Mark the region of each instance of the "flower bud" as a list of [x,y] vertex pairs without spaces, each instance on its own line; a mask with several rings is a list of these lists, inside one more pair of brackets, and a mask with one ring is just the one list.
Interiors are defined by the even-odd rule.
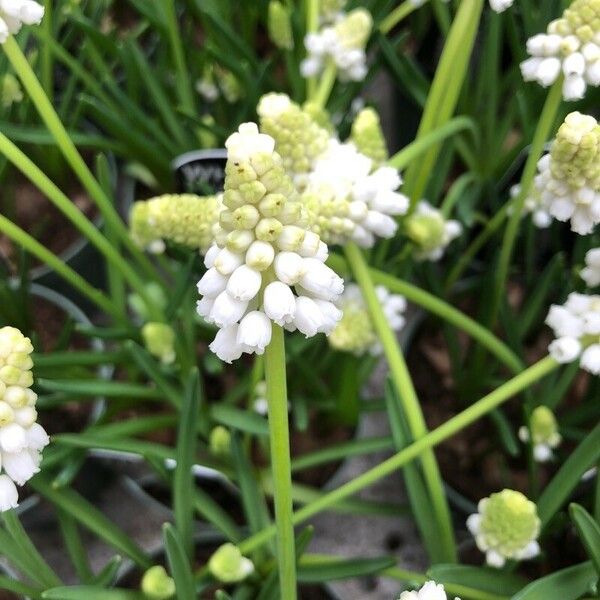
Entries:
[[165,323],[155,322],[149,322],[144,325],[141,331],[145,346],[150,353],[160,359],[163,364],[169,364],[173,363],[176,357],[175,347],[175,333],[173,329]]
[[151,600],[167,600],[175,595],[176,589],[174,580],[168,575],[164,567],[160,565],[155,565],[146,571],[142,577],[141,586],[142,592]]
[[294,47],[293,34],[291,26],[291,17],[289,9],[278,0],[271,0],[268,7],[268,26],[269,36],[271,40],[278,48],[291,50]]
[[209,437],[209,449],[212,454],[219,457],[227,457],[230,455],[231,435],[229,431],[223,426],[216,426],[211,431]]
[[249,575],[254,572],[254,565],[250,559],[243,557],[238,547],[230,543],[227,543],[223,545],[213,554],[208,563],[209,570],[215,579],[224,583],[236,583],[242,581]]

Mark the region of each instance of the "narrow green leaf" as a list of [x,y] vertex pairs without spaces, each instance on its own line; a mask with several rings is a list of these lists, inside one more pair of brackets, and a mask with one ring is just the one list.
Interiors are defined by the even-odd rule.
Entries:
[[177,463],[173,479],[173,503],[175,522],[178,534],[184,548],[189,558],[193,556],[193,501],[194,479],[192,468],[195,458],[197,442],[196,433],[196,424],[198,417],[201,397],[199,373],[196,367],[189,375],[184,394],[176,447]]
[[40,591],[15,579],[2,575],[0,575],[0,590],[6,590],[15,594],[37,600],[42,597]]
[[173,526],[167,523],[163,527],[163,533],[169,567],[176,586],[176,595],[179,600],[188,600],[196,598],[193,575],[182,540]]
[[446,584],[456,584],[463,585],[478,590],[495,593],[502,595],[511,596],[521,590],[526,585],[527,581],[519,575],[491,568],[463,565],[439,564],[431,567],[427,572],[429,577],[439,583]]
[[542,494],[538,502],[538,513],[543,525],[547,524],[557,511],[561,508],[580,481],[585,471],[592,467],[600,457],[600,424],[598,424],[579,445],[564,463]]
[[513,596],[511,600],[575,600],[588,591],[597,580],[597,574],[595,569],[591,562],[586,562],[554,573],[533,582]]
[[57,587],[47,590],[42,593],[42,598],[49,600],[144,600],[148,599],[143,593],[139,592],[121,589],[107,589],[95,586],[66,586],[62,587]]
[[239,409],[232,406],[218,404],[210,407],[210,415],[212,419],[218,423],[231,428],[256,435],[266,436],[269,434],[267,420],[255,413]]
[[79,522],[106,542],[129,557],[140,566],[148,569],[152,563],[150,559],[122,530],[109,520],[95,507],[73,490],[65,488],[58,490],[53,489],[48,481],[39,476],[30,481],[30,486],[52,503],[73,516]]
[[298,581],[305,583],[320,583],[335,580],[362,577],[378,573],[395,565],[396,561],[394,557],[361,558],[351,559],[337,559],[330,557],[324,557],[306,556],[301,559],[298,571]]
[[573,503],[569,508],[571,518],[578,530],[579,536],[585,547],[587,552],[595,567],[599,576],[600,574],[600,527],[594,519],[584,508],[577,504]]
[[151,399],[163,399],[162,392],[154,388],[139,384],[126,382],[94,380],[58,380],[38,379],[37,383],[39,387],[47,391],[94,397],[98,396],[122,398]]
[[89,583],[101,587],[112,585],[116,579],[119,570],[123,562],[121,555],[114,555],[107,563]]

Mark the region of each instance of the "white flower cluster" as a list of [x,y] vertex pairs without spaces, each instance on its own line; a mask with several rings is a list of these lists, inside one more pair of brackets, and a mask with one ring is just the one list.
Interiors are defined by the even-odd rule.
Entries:
[[508,489],[504,490],[481,500],[478,504],[478,512],[469,516],[466,526],[474,537],[479,550],[486,554],[486,561],[488,565],[499,568],[503,567],[507,560],[525,560],[533,558],[540,553],[540,547],[537,541],[540,531],[540,520],[537,514],[537,507],[520,492]]
[[357,150],[354,144],[340,142],[331,138],[327,150],[314,162],[313,171],[308,175],[307,185],[302,197],[311,215],[311,226],[326,242],[343,244],[350,239],[362,247],[368,248],[373,246],[377,237],[390,238],[394,236],[398,227],[394,216],[403,215],[408,211],[409,199],[397,191],[403,181],[395,168],[386,165],[373,170],[373,161]]
[[328,253],[327,247],[316,234],[308,230],[306,212],[289,177],[285,172],[281,157],[274,151],[275,141],[269,135],[259,133],[255,123],[245,123],[227,141],[228,156],[223,201],[226,208],[220,213],[220,226],[216,227],[215,243],[204,256],[207,271],[197,285],[201,298],[197,307],[199,315],[220,328],[210,348],[222,360],[229,362],[240,357],[242,353],[263,353],[271,338],[273,322],[292,331],[297,329],[308,337],[331,331],[342,315],[334,303],[343,291],[343,280],[324,264]]
[[308,210],[311,230],[328,244],[342,244],[351,240],[363,247],[372,247],[377,237],[393,237],[397,230],[397,223],[393,217],[408,212],[409,198],[397,192],[402,181],[397,171],[393,167],[379,166],[370,158],[357,150],[356,144],[349,142],[343,143],[330,136],[329,132],[318,124],[310,114],[282,94],[268,94],[261,99],[258,110],[261,120],[261,129],[275,138],[277,151],[302,192],[302,203]]
[[[338,304],[343,314],[342,318],[328,337],[328,341],[333,348],[360,356],[369,353],[373,355],[379,355],[383,350],[373,326],[367,306],[359,286],[355,284],[347,284]],[[403,327],[406,321],[403,315],[407,305],[406,300],[402,295],[392,294],[385,286],[376,286],[375,291],[384,313],[392,330],[398,333]]]
[[18,329],[7,326],[0,328],[0,511],[10,510],[18,505],[18,493],[16,485],[23,486],[39,469],[42,449],[48,444],[49,438],[42,426],[37,423],[37,413],[35,407],[37,396],[30,388],[33,382],[31,369],[33,365],[30,355],[33,350],[30,339],[23,336]]
[[[425,583],[421,589],[417,591],[406,591],[401,593],[399,600],[448,600],[445,591],[444,586],[433,581],[430,581]],[[455,598],[455,600],[460,600],[459,598]]]
[[577,100],[584,97],[588,85],[595,87],[600,86],[600,0],[575,0],[564,12],[562,18],[553,21],[549,24],[546,34],[538,34],[527,41],[527,52],[532,56],[521,64],[522,75],[526,81],[536,81],[545,88],[554,83],[562,74],[564,78],[563,89],[564,100]]
[[600,248],[596,248],[586,252],[585,261],[586,265],[580,274],[582,278],[586,283],[589,288],[600,286]]
[[406,234],[416,245],[415,257],[419,260],[437,261],[442,257],[448,245],[462,233],[462,226],[459,221],[446,219],[440,210],[436,209],[423,199],[417,205],[414,212],[405,219],[404,225]]
[[338,14],[334,23],[325,25],[319,31],[307,34],[304,41],[308,55],[299,66],[303,77],[311,77],[320,73],[328,61],[333,61],[337,69],[340,80],[345,81],[360,81],[365,78],[367,71],[365,47],[371,33],[373,22],[370,14],[365,8],[358,8],[346,14],[342,13]]
[[582,368],[592,374],[600,376],[600,295],[588,295],[576,293],[571,293],[564,305],[552,305],[545,323],[552,328],[556,338],[549,346],[549,352],[554,359],[561,363],[569,363],[579,359]]
[[545,406],[538,406],[532,412],[530,422],[530,428],[524,426],[519,429],[518,434],[520,440],[526,443],[531,439],[533,443],[533,457],[538,462],[546,462],[552,459],[553,455],[553,450],[561,444],[562,438],[558,430],[558,426],[556,418],[551,410]]
[[0,43],[5,43],[9,35],[18,33],[23,24],[30,25],[41,23],[44,13],[44,7],[33,0],[0,0]]
[[595,118],[574,111],[568,115],[558,131],[550,152],[542,157],[538,163],[538,173],[535,179],[532,191],[527,201],[543,210],[547,210],[549,214],[559,221],[570,221],[572,230],[581,235],[589,235],[600,221],[600,126]]

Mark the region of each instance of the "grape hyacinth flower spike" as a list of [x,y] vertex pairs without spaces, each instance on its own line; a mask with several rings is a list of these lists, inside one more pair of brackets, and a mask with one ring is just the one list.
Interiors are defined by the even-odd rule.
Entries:
[[200,315],[220,329],[210,347],[225,362],[236,360],[244,353],[262,354],[271,339],[273,322],[291,331],[298,330],[309,338],[320,332],[329,334],[342,315],[335,303],[343,290],[343,280],[324,264],[328,254],[327,247],[316,234],[309,230],[306,212],[275,148],[273,137],[260,133],[255,123],[245,123],[227,141],[228,156],[223,201],[226,208],[220,213],[220,225],[216,228],[215,243],[204,256],[207,271],[197,285],[201,297],[197,308]]

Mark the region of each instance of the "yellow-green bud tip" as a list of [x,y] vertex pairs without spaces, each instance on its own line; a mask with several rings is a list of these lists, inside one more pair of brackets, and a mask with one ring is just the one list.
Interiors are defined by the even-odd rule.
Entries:
[[166,600],[173,597],[176,591],[175,582],[168,574],[163,566],[157,565],[147,570],[144,574],[141,583],[141,588],[143,593],[152,600]]
[[242,555],[238,547],[230,543],[226,543],[219,548],[212,556],[209,561],[208,566],[211,573],[216,579],[224,583],[235,583],[243,580],[254,571],[254,565],[250,560]]

